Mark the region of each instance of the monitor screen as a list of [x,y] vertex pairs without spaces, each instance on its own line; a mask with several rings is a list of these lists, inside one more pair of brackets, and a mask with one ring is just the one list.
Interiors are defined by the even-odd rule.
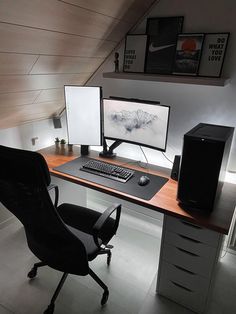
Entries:
[[168,129],[170,107],[161,105],[157,102],[146,101],[142,100],[118,99],[110,98],[103,100],[104,112],[104,137],[108,139],[119,140],[164,151],[166,150],[166,146]]
[[66,111],[68,134],[68,140],[70,144],[91,145],[102,145],[102,129],[101,116],[102,92],[101,87],[75,86],[64,86],[65,96]]

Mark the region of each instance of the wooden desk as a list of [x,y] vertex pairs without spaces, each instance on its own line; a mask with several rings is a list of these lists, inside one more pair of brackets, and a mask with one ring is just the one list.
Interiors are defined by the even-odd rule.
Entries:
[[[45,158],[49,167],[51,175],[128,201],[151,209],[160,212],[164,214],[164,218],[159,266],[158,271],[157,292],[198,313],[202,313],[206,310],[209,299],[216,267],[221,250],[224,234],[228,234],[233,216],[236,203],[236,186],[232,184],[225,184],[221,194],[215,204],[214,209],[211,214],[207,214],[188,211],[181,208],[176,200],[177,190],[177,184],[175,180],[170,179],[152,199],[147,201],[86,180],[55,171],[53,168],[76,158],[80,155],[80,150],[76,147],[73,148],[73,152],[58,149],[53,146],[39,151]],[[123,165],[133,169],[144,171],[144,169],[132,164],[127,165],[128,159],[116,158],[107,162]],[[150,165],[149,173],[169,177],[168,170]],[[91,152],[90,157],[99,159],[97,152]]]
[[[228,234],[236,203],[236,187],[232,184],[225,184],[220,197],[216,203],[213,212],[210,214],[205,215],[202,213],[188,211],[181,208],[176,200],[177,190],[177,182],[171,179],[163,187],[152,199],[147,201],[94,183],[53,170],[53,168],[76,158],[80,155],[80,149],[76,147],[73,147],[73,152],[69,152],[65,150],[56,149],[54,145],[50,147],[46,148],[39,151],[45,158],[49,167],[51,174],[68,181],[114,196],[151,209],[173,217],[184,219],[197,224],[216,231],[223,234]],[[151,167],[148,173],[169,177],[169,171],[166,169],[155,167]],[[119,158],[107,160],[109,163],[122,164],[129,162],[127,159]],[[144,169],[128,163],[127,167],[141,171],[145,171]],[[91,152],[90,157],[99,159],[97,152]],[[106,160],[103,157],[102,160]]]

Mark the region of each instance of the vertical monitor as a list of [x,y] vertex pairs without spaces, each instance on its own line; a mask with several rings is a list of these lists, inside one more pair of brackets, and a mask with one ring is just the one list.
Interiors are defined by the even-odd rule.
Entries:
[[166,151],[166,147],[168,128],[170,107],[161,105],[157,102],[141,100],[119,99],[111,99],[103,99],[104,113],[104,137],[108,139],[118,140],[152,148],[162,151]]
[[71,86],[67,85],[69,86],[64,86],[65,98],[66,111],[68,134],[68,140],[70,144],[91,145],[98,146],[102,145],[102,126],[101,119],[102,97],[102,92],[101,87],[75,86]]

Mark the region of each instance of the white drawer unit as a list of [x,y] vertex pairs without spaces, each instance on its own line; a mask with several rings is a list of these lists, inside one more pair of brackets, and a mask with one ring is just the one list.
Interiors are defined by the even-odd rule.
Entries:
[[186,236],[199,241],[206,244],[210,246],[217,247],[220,235],[220,234],[214,231],[196,225],[190,222],[180,219],[175,218],[173,217],[167,216],[165,217],[166,223],[166,229]]
[[164,262],[162,266],[162,276],[160,282],[160,293],[185,306],[195,311],[201,311],[204,309],[206,302],[206,297],[208,292],[209,286],[209,281],[202,277],[193,273],[187,271],[180,267],[175,266],[171,264]]
[[208,288],[208,283],[209,281],[205,278],[201,276],[187,270],[179,266],[167,262],[163,262],[162,269],[162,280],[166,282],[167,279],[176,283],[177,283],[188,290],[194,291],[200,293],[200,292],[204,294],[207,292]]
[[208,278],[211,276],[211,273],[214,262],[214,260],[209,260],[208,258],[202,257],[196,254],[175,246],[171,246],[165,243],[163,249],[163,260],[174,264],[184,268],[195,273]]
[[159,267],[157,286],[157,292],[162,295],[198,313],[202,313],[206,310],[209,296],[211,290],[212,280],[219,255],[222,240],[222,236],[218,233],[177,218],[169,217],[165,215],[164,219]]
[[172,245],[202,257],[205,257],[211,261],[215,258],[215,256],[217,248],[210,246],[205,244],[200,241],[193,239],[192,236],[187,236],[180,233],[176,233],[166,230],[165,234],[164,235],[165,237],[164,242],[170,245]]
[[161,294],[178,303],[194,311],[199,312],[203,311],[205,305],[206,299],[205,295],[201,292],[186,288],[186,287],[173,280],[167,279],[166,280],[162,279],[161,282],[160,294]]

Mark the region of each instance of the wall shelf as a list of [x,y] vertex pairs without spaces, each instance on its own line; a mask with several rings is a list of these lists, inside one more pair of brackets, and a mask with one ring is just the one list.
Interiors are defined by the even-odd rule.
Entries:
[[203,77],[199,77],[175,75],[162,75],[154,74],[140,73],[110,72],[106,72],[108,73],[103,73],[103,77],[106,78],[120,79],[133,80],[154,81],[159,82],[175,83],[180,84],[190,84],[199,85],[220,86],[224,86],[228,84],[230,80],[231,79],[225,78],[221,78]]

